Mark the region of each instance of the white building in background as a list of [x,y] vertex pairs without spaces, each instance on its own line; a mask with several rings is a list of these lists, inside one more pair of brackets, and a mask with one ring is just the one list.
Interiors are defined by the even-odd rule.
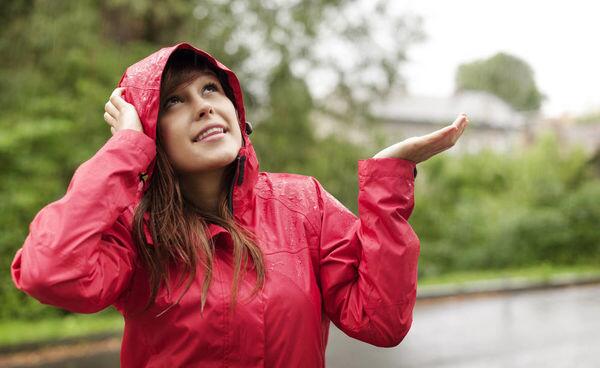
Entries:
[[[377,119],[378,123],[368,127],[351,126],[328,116],[320,115],[314,116],[313,120],[316,124],[315,131],[319,137],[335,135],[359,144],[373,145],[374,132],[384,139],[386,144],[391,144],[409,137],[427,134],[450,124],[462,111],[469,116],[470,125],[455,147],[448,153],[474,153],[487,149],[501,153],[507,153],[514,149],[531,144],[548,132],[555,134],[562,147],[569,148],[580,146],[590,155],[600,155],[600,122],[577,123],[576,119],[566,116],[555,118],[542,118],[534,114],[529,115],[516,111],[501,99],[489,93],[478,91],[465,91],[448,97],[434,97],[412,96],[399,93],[390,95],[387,99],[372,105],[372,113]],[[330,98],[328,102],[333,103],[334,98]],[[375,149],[381,144],[374,144]],[[344,109],[341,104],[338,109]]]
[[591,156],[600,155],[600,118],[596,121],[590,121],[585,123],[577,122],[576,118],[566,115],[560,117],[541,119],[531,126],[531,132],[532,136],[537,137],[541,136],[548,132],[552,132],[556,137],[562,148],[570,148],[579,147],[584,149],[585,153]]
[[390,141],[399,141],[405,138],[429,133],[445,126],[454,121],[458,114],[464,112],[469,116],[470,125],[457,145],[453,148],[453,152],[477,152],[483,149],[490,149],[497,152],[507,152],[521,145],[527,141],[527,116],[512,109],[509,105],[499,98],[489,93],[477,91],[466,91],[447,97],[430,97],[408,96],[400,94],[392,94],[384,101],[373,106],[373,114],[380,119],[382,128]]

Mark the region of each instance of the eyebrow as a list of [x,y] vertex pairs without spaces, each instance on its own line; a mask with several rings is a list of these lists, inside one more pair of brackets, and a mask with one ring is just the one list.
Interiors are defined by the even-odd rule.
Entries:
[[200,71],[198,75],[194,78],[185,83],[181,83],[179,86],[163,96],[159,97],[159,113],[161,116],[164,111],[163,108],[166,103],[169,99],[173,97],[182,95],[181,89],[184,89],[191,84],[198,78],[207,77],[213,80],[217,85],[219,90],[226,95],[225,88],[218,76],[214,72],[210,71]]
[[188,82],[182,83],[174,89],[165,95],[165,100],[176,94],[181,93],[180,91],[181,89],[186,87],[195,81],[196,79],[204,77],[212,78],[213,79],[221,86],[221,82],[217,75],[214,72],[210,71],[200,71],[198,75],[194,78],[189,80]]

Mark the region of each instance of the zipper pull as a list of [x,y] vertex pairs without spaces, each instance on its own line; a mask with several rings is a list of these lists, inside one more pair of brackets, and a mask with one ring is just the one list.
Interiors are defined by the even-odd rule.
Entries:
[[242,156],[237,159],[239,159],[238,166],[238,175],[237,184],[238,186],[242,184],[243,182],[244,177],[245,169],[246,156]]
[[[242,156],[237,156],[236,159],[236,172],[229,188],[227,196],[227,201],[228,207],[232,215],[233,215],[233,192],[236,182],[240,182],[239,178],[239,174],[241,157],[246,157]],[[236,177],[237,175],[237,179],[236,181]]]

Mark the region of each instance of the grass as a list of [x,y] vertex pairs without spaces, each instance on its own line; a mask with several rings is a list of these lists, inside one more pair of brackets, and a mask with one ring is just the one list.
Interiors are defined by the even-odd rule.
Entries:
[[66,338],[83,336],[97,333],[116,332],[121,332],[123,329],[123,317],[117,312],[110,309],[93,315],[75,314],[70,315],[60,318],[51,318],[34,321],[24,320],[0,321],[0,346],[7,346],[33,342],[48,341]]
[[495,270],[479,270],[473,271],[455,272],[438,276],[423,278],[419,278],[419,285],[422,286],[466,283],[476,281],[510,278],[524,278],[539,281],[547,280],[553,277],[567,274],[581,276],[600,275],[600,267],[588,265],[568,266],[559,266],[543,264],[543,265],[524,268]]
[[[83,336],[96,333],[119,332],[123,331],[123,320],[120,314],[112,309],[91,315],[74,314],[61,318],[52,318],[36,321],[0,321],[0,346],[18,345],[23,343],[47,341],[72,337]],[[600,275],[600,267],[586,266],[561,266],[542,265],[533,267],[513,269],[458,272],[432,277],[419,279],[419,286],[446,285],[504,278],[526,278],[534,280],[546,280],[552,277],[565,274],[585,276],[592,275]]]

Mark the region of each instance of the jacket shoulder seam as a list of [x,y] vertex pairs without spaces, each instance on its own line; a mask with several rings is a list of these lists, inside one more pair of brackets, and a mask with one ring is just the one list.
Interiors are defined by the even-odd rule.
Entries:
[[288,210],[293,212],[299,214],[305,218],[312,228],[316,236],[317,235],[318,235],[317,227],[313,224],[309,217],[304,213],[291,207],[291,206],[280,199],[274,196],[266,196],[260,193],[255,194],[261,198],[265,200],[274,200],[280,203],[288,209]]
[[128,84],[124,84],[120,86],[126,88],[131,88],[141,90],[147,90],[158,91],[161,89],[153,87],[148,87],[146,86],[142,87],[134,85]]
[[270,252],[265,252],[262,254],[267,255],[272,255],[280,253],[286,253],[295,254],[307,249],[311,250],[315,250],[317,249],[309,246],[305,246],[297,249],[291,250],[283,249],[285,250],[278,250]]

